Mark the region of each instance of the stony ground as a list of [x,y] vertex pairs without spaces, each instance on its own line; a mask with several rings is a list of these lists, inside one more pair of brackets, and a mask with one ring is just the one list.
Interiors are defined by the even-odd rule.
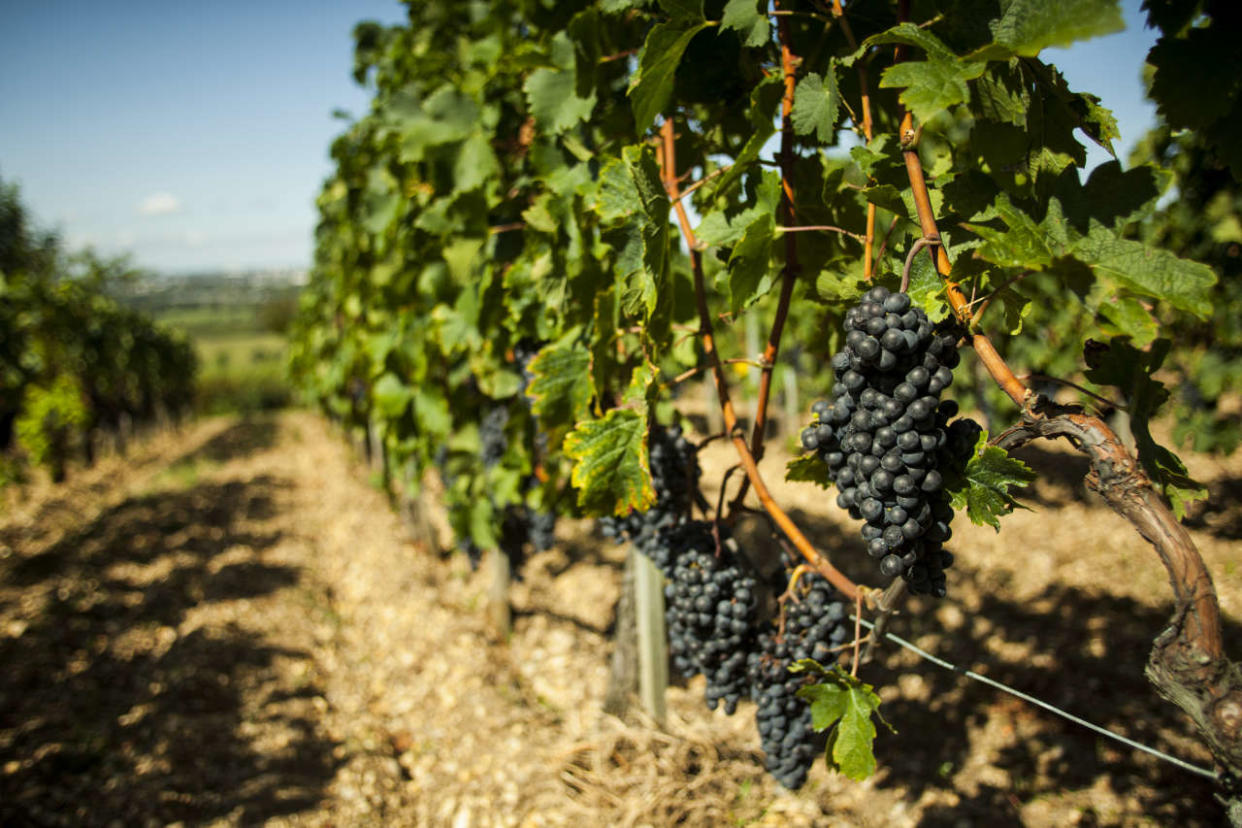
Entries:
[[[901,734],[877,740],[880,773],[864,784],[849,783],[818,767],[801,793],[784,792],[765,777],[749,706],[730,717],[704,709],[699,683],[669,689],[669,720],[659,728],[635,713],[621,719],[601,713],[624,553],[591,536],[588,525],[564,526],[562,546],[534,558],[513,590],[514,631],[503,641],[488,629],[485,574],[416,542],[351,448],[321,420],[303,412],[270,419],[205,421],[151,440],[56,487],[39,484],[9,495],[0,519],[0,825],[585,825],[1213,825],[1220,816],[1205,782],[890,647],[863,674],[885,697],[884,712]],[[945,657],[1194,762],[1208,763],[1181,716],[1153,696],[1141,676],[1146,650],[1168,612],[1168,582],[1146,545],[1081,487],[1083,465],[1074,455],[1049,447],[1025,455],[1045,474],[1028,501],[1034,510],[1012,516],[1002,534],[964,526],[957,534],[949,600],[912,602],[892,630]],[[1192,471],[1212,482],[1213,500],[1193,518],[1194,536],[1218,580],[1229,650],[1239,656],[1242,461],[1199,463]],[[818,489],[781,484],[777,495],[837,560],[860,561],[854,531]],[[732,462],[720,440],[705,452],[704,466],[717,472]],[[783,461],[774,450],[763,466],[774,479]],[[874,582],[865,565],[851,573]]]

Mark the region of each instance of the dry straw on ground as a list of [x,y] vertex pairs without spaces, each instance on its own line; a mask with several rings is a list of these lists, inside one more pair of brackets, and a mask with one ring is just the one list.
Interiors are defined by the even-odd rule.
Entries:
[[[1207,784],[895,650],[884,650],[863,676],[881,688],[886,716],[901,732],[876,741],[881,771],[865,784],[850,783],[817,766],[803,792],[786,793],[765,776],[749,705],[731,717],[705,710],[700,681],[669,689],[669,721],[661,729],[634,713],[624,721],[601,712],[623,552],[593,536],[587,523],[565,527],[561,547],[534,557],[514,591],[514,630],[507,642],[495,639],[485,621],[486,576],[417,546],[345,442],[315,416],[293,412],[272,420],[210,420],[138,446],[127,460],[111,458],[59,489],[37,486],[8,501],[0,535],[0,823],[60,825],[496,825],[1209,825],[1220,819]],[[1046,476],[1031,492],[1032,512],[1013,515],[1001,534],[962,525],[951,544],[958,556],[946,602],[913,601],[892,629],[930,650],[1195,762],[1208,761],[1177,713],[1154,697],[1141,676],[1146,650],[1170,606],[1162,571],[1140,539],[1081,488],[1079,460],[1047,445],[1027,454]],[[1237,571],[1241,519],[1235,501],[1242,459],[1192,469],[1213,485],[1214,500],[1194,518],[1196,540],[1218,579],[1229,651],[1237,654],[1242,578]],[[776,482],[773,493],[853,577],[873,580],[852,527],[823,491]],[[708,481],[733,461],[719,442],[703,456]],[[774,445],[762,467],[776,481],[784,460]]]

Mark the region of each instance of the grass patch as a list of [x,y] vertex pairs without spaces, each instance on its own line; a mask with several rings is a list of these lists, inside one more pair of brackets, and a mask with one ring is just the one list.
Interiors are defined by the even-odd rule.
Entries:
[[193,339],[232,332],[259,333],[262,329],[257,317],[257,310],[254,305],[231,305],[170,308],[162,311],[156,315],[159,322],[182,331]]
[[283,373],[286,360],[287,343],[285,338],[277,334],[238,331],[234,332],[221,332],[195,337],[193,341],[200,360],[200,372],[205,375],[214,373],[225,374],[250,371],[260,367],[276,366]]
[[287,374],[287,341],[285,336],[256,328],[253,308],[226,308],[179,309],[167,312],[161,317],[162,321],[180,328],[190,336],[199,359],[199,371],[194,408],[201,414],[212,415],[233,413],[250,414],[283,408],[293,403],[293,389]]
[[274,363],[248,366],[222,371],[205,371],[200,375],[197,385],[196,408],[200,413],[211,415],[229,413],[249,414],[280,409],[292,404],[293,394],[283,360]]

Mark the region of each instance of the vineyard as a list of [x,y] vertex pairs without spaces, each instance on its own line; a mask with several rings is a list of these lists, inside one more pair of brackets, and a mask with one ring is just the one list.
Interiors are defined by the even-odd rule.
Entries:
[[196,359],[188,341],[111,299],[104,287],[126,276],[126,262],[104,260],[89,252],[70,254],[55,235],[35,229],[14,185],[0,181],[0,484],[23,479],[29,466],[44,467],[55,481],[63,480],[70,459],[91,462],[102,442],[120,446],[142,426],[179,419],[191,410]]
[[[1242,160],[1227,130],[1241,112],[1231,4],[1145,2],[1158,36],[1146,80],[1163,121],[1127,160],[1116,157],[1117,123],[1090,90],[1074,91],[1042,52],[1121,29],[1116,0],[727,0],[501,0],[460,4],[410,3],[408,25],[356,27],[354,78],[373,98],[330,147],[334,170],[320,191],[313,267],[292,328],[289,363],[312,414],[201,423],[156,437],[109,495],[101,471],[17,497],[3,536],[7,660],[27,661],[0,698],[21,700],[0,744],[31,752],[72,716],[28,689],[61,672],[93,711],[121,716],[93,741],[6,764],[5,802],[37,823],[73,824],[64,767],[91,779],[149,777],[108,792],[109,812],[135,817],[447,824],[751,824],[1210,824],[1242,821],[1242,674],[1228,656],[1238,630],[1236,445],[1242,441],[1242,334],[1237,321]],[[175,422],[192,393],[193,355],[184,343],[102,296],[108,273],[68,277],[55,241],[26,230],[15,193],[7,190],[5,292],[5,442],[61,483],[71,452],[90,462],[99,432],[125,433],[131,420]],[[204,703],[185,720],[210,732],[213,697],[225,729],[200,756],[179,758],[166,686]],[[171,577],[157,603],[111,605],[110,591]],[[110,689],[127,648],[153,694]],[[1114,156],[1087,174],[1084,139]],[[75,673],[94,630],[103,658]],[[1208,94],[1207,64],[1229,80]],[[83,621],[58,633],[56,613]],[[125,720],[156,723],[140,737]]]

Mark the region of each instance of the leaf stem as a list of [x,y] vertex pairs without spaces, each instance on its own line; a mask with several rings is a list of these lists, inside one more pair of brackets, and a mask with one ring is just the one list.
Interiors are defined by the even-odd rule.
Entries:
[[801,226],[782,226],[775,228],[777,233],[818,232],[833,232],[847,236],[861,242],[865,240],[863,235],[855,233],[833,225],[805,225]]
[[1031,270],[1024,270],[1012,276],[983,299],[979,307],[972,316],[972,325],[977,325],[982,316],[993,300],[997,296],[1006,289],[1035,272]]

